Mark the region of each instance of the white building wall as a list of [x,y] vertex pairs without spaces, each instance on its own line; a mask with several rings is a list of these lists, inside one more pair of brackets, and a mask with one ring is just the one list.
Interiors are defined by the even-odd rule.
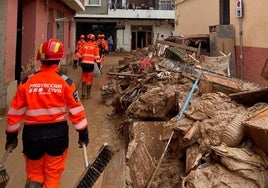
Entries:
[[160,38],[161,35],[164,35],[165,38],[171,35],[174,31],[170,24],[169,25],[168,21],[161,21],[147,20],[143,20],[142,22],[139,20],[128,20],[126,21],[125,22],[125,29],[123,30],[117,30],[117,38],[116,36],[117,49],[123,48],[125,50],[130,51],[131,47],[131,26],[133,25],[148,26],[152,26],[153,43],[156,40],[158,33]]
[[131,26],[127,24],[125,27],[125,30],[117,30],[117,38],[116,36],[117,42],[117,47],[118,49],[123,48],[125,50],[130,51],[131,47]]

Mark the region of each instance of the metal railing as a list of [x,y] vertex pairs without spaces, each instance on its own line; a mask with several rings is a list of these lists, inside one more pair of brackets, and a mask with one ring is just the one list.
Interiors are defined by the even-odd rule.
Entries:
[[120,3],[110,4],[110,9],[132,9],[147,10],[151,9],[152,10],[174,10],[175,8],[175,3],[171,1],[171,2],[164,3],[158,2],[160,3],[153,5],[155,6],[152,6],[148,4],[138,4],[138,5],[133,3],[124,5],[125,4]]

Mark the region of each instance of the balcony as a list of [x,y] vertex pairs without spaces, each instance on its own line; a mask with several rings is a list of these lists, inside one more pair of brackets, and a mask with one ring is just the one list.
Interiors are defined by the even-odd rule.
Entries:
[[108,17],[115,18],[120,18],[137,19],[174,19],[175,17],[175,11],[173,10],[169,10],[165,11],[161,10],[147,9],[146,10],[142,9],[137,9],[133,10],[129,9],[120,9],[112,10],[114,9],[108,11]]
[[121,3],[115,3],[113,6],[111,3],[110,8],[113,9],[133,9],[140,10],[138,9],[147,10],[145,9],[154,10],[174,10],[175,8],[175,7],[174,3],[169,1],[170,2],[160,3],[153,5],[149,3],[145,4],[144,3],[138,4],[131,3],[126,5],[125,5]]
[[85,9],[85,0],[62,0],[62,2],[63,2],[69,7],[75,11],[77,12],[82,11],[86,10]]
[[[90,11],[77,13],[75,17],[84,18],[116,18],[137,19],[174,19],[175,17],[175,11],[172,3],[167,3],[163,4],[159,4],[158,5],[153,7],[147,6],[144,5],[146,4],[140,4],[139,6],[135,6],[130,4],[127,5],[127,8],[121,4],[117,4],[114,6],[108,5],[108,11],[107,8],[104,14],[97,14],[96,11],[93,14],[93,9],[97,9],[98,7],[90,7]],[[99,7],[100,10],[102,8],[100,7]],[[87,6],[86,9],[88,8]]]

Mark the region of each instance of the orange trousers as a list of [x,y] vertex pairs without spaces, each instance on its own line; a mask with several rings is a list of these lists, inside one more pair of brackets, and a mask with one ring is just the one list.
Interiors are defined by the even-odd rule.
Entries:
[[66,149],[62,155],[58,156],[52,156],[45,154],[41,159],[35,160],[31,160],[24,156],[25,160],[26,166],[27,179],[31,179],[31,181],[34,181],[39,182],[44,184],[44,188],[60,188],[60,182],[62,173],[65,168],[66,159],[68,154],[68,149]]
[[82,72],[82,82],[86,82],[86,85],[92,85],[93,82],[93,78],[94,76],[93,72]]

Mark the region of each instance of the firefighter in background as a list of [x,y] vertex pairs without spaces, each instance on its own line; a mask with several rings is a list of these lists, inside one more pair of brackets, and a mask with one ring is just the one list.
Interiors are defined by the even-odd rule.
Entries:
[[[80,48],[82,48],[85,43],[86,43],[85,36],[86,35],[80,35],[80,37],[76,44],[75,49],[75,53],[77,53],[78,52]],[[76,68],[77,68],[79,63],[81,62],[81,58],[79,58],[77,62],[77,60],[73,62],[73,67]]]
[[81,64],[82,72],[82,92],[81,99],[88,98],[90,97],[91,88],[93,81],[94,73],[93,75],[94,68],[94,64],[95,62],[99,64],[100,63],[100,59],[99,50],[96,44],[95,37],[95,35],[93,34],[89,34],[87,35],[88,41],[83,46],[75,55],[74,59],[77,60],[78,58],[82,58]]
[[105,41],[105,36],[104,34],[100,34],[99,33],[98,38],[97,42],[96,42],[99,49],[100,58],[100,62],[99,66],[101,70],[102,69],[105,56],[108,54],[108,43],[106,39]]
[[65,75],[58,72],[58,65],[64,56],[64,47],[62,42],[56,39],[49,39],[41,44],[38,50],[36,59],[41,61],[41,70],[27,77],[19,84],[16,94],[13,99],[7,115],[6,140],[5,149],[11,151],[17,147],[18,141],[18,133],[21,128],[20,122],[24,123],[22,136],[23,144],[23,150],[26,166],[27,179],[25,188],[59,188],[62,173],[65,168],[69,142],[67,118],[70,119],[79,136],[78,143],[81,147],[83,144],[88,145],[89,141],[87,120],[85,116],[85,110],[79,98],[74,82]]
[[80,35],[80,39],[77,41],[75,51],[76,49],[76,52],[86,43],[85,36],[86,35]]

